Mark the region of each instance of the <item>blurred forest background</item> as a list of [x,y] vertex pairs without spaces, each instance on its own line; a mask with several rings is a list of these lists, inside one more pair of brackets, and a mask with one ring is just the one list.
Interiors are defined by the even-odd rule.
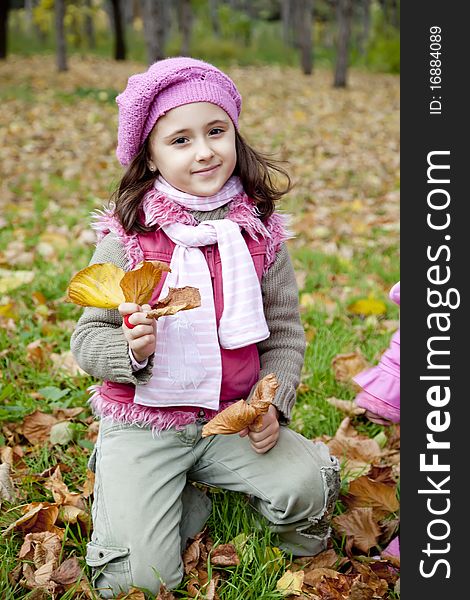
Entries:
[[300,65],[304,73],[311,74],[316,65],[334,67],[334,85],[345,86],[348,65],[389,73],[400,73],[399,36],[401,0],[56,0],[3,0],[0,4],[0,59],[11,53],[26,55],[56,51],[59,70],[67,70],[67,55],[90,53],[103,57],[151,63],[166,56],[191,55],[219,64],[234,63],[241,65],[273,63],[287,65]]

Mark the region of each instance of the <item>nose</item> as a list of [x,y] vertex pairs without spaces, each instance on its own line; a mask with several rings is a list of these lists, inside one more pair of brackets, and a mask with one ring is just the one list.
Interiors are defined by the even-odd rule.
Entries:
[[202,139],[197,142],[196,153],[195,157],[197,162],[204,162],[210,160],[214,156],[214,152],[206,139]]

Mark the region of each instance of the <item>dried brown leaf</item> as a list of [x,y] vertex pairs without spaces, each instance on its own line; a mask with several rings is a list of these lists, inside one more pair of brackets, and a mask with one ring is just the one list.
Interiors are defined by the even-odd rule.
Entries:
[[29,504],[23,509],[25,514],[21,517],[12,523],[1,533],[3,537],[13,530],[18,530],[26,532],[54,531],[54,525],[59,513],[58,507],[54,504],[44,502],[40,503],[33,503]]
[[199,289],[189,286],[181,288],[169,288],[167,296],[152,306],[152,310],[147,312],[147,317],[157,319],[163,316],[171,316],[182,310],[188,310],[199,307],[201,304]]
[[336,408],[350,417],[361,415],[365,413],[365,409],[360,407],[356,406],[354,401],[347,401],[332,397],[327,399],[328,403]]
[[333,518],[332,522],[334,527],[340,534],[345,535],[351,538],[354,546],[363,552],[367,552],[372,547],[377,545],[377,541],[380,534],[380,529],[373,516],[372,508],[369,507],[365,508],[355,508]]
[[399,508],[399,503],[396,496],[396,485],[389,485],[371,480],[368,476],[363,476],[350,483],[348,493],[344,498],[345,503],[351,508],[362,507],[370,507],[374,510],[374,515],[380,518],[397,511]]
[[252,407],[244,400],[239,400],[220,412],[216,416],[203,426],[202,433],[202,438],[216,434],[232,434],[240,431],[245,427],[252,423],[257,417],[256,409]]
[[31,444],[35,444],[42,443],[48,440],[52,426],[58,422],[56,418],[52,415],[37,410],[24,418],[22,433]]
[[145,600],[145,595],[143,591],[136,589],[138,588],[131,587],[127,593],[123,592],[119,594],[115,597],[115,600]]
[[78,582],[81,578],[82,572],[78,559],[75,555],[63,561],[60,566],[53,571],[50,578],[57,583],[68,587]]
[[62,544],[60,539],[57,534],[50,531],[41,531],[43,532],[29,533],[27,534],[19,553],[19,558],[25,560],[33,560],[34,564],[37,568],[49,562],[57,563],[61,552]]
[[[156,266],[151,262],[144,261],[140,267],[125,273],[120,282],[120,286],[124,294],[125,301],[140,304],[138,305],[146,304],[150,301],[154,290],[161,278],[164,269]],[[165,265],[165,271],[170,271],[168,265]],[[165,263],[159,263],[162,265]]]
[[358,349],[358,351],[351,353],[340,354],[333,358],[332,363],[332,367],[337,381],[345,383],[350,383],[353,377],[370,366],[365,359],[361,352]]
[[241,400],[231,405],[219,413],[205,425],[202,430],[202,437],[217,434],[232,434],[240,431],[254,422],[256,427],[256,419],[266,413],[278,387],[278,383],[274,374],[272,373],[267,375],[258,382],[253,394],[254,402],[252,400],[249,405],[245,400]]
[[217,566],[221,566],[226,567],[231,566],[235,566],[240,564],[240,560],[237,553],[236,549],[234,545],[230,543],[226,544],[222,544],[216,547],[211,553],[210,561],[212,565]]
[[200,555],[200,549],[201,541],[198,539],[196,539],[187,547],[183,554],[183,562],[186,575],[187,574],[194,570],[199,561]]
[[314,588],[326,577],[328,577],[331,579],[338,579],[339,575],[338,572],[330,568],[322,567],[318,567],[305,572],[304,581],[304,585],[308,585]]
[[158,597],[157,595],[156,600],[176,600],[176,598],[173,593],[169,590],[167,590],[165,586],[161,585],[160,587]]
[[10,463],[4,463],[0,465],[0,505],[2,500],[6,500],[9,502],[13,502],[15,498],[15,494],[14,485],[10,475]]

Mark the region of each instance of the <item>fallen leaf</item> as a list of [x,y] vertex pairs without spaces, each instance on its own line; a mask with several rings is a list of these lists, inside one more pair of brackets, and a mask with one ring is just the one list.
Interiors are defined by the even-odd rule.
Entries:
[[196,539],[187,547],[183,554],[183,561],[185,572],[187,575],[195,568],[199,561],[200,553],[200,540]]
[[31,283],[33,280],[35,275],[34,271],[28,271],[20,270],[14,271],[0,268],[0,294],[4,294],[12,291],[23,285]]
[[145,600],[145,595],[143,591],[136,589],[138,588],[131,587],[127,593],[123,592],[118,594],[115,598],[115,600]]
[[373,600],[371,599],[378,596],[374,596],[374,591],[368,584],[358,580],[353,582],[350,590],[349,599],[347,600]]
[[353,314],[365,316],[374,315],[381,315],[387,313],[387,307],[385,303],[381,301],[377,300],[372,297],[368,297],[370,298],[360,299],[352,303],[347,307],[349,312]]
[[324,567],[318,567],[305,572],[304,579],[304,584],[308,585],[315,588],[320,581],[325,577],[328,577],[334,579],[338,579],[338,572],[330,568]]
[[345,503],[351,508],[360,507],[370,507],[374,510],[374,514],[379,518],[386,516],[391,513],[396,512],[399,508],[399,503],[396,496],[396,485],[391,486],[383,483],[374,481],[366,476],[362,476],[350,483],[348,493],[344,498]]
[[56,370],[61,370],[66,372],[73,377],[81,375],[85,376],[87,374],[78,364],[70,349],[59,354],[57,353],[51,353],[50,357]]
[[64,445],[68,443],[73,440],[75,435],[73,425],[68,421],[63,421],[52,425],[50,433],[49,440],[52,445]]
[[26,531],[31,532],[54,531],[54,525],[57,519],[59,512],[59,508],[54,504],[43,502],[39,503],[31,503],[24,507],[24,515],[12,523],[2,532],[2,536],[6,535],[11,531],[17,529],[26,532]]
[[53,571],[51,575],[51,579],[56,582],[67,587],[78,582],[81,578],[82,572],[78,559],[75,555],[63,561],[60,566]]
[[328,403],[347,415],[351,417],[360,415],[365,414],[366,410],[355,405],[355,401],[349,401],[338,399],[333,397],[327,399]]
[[9,502],[13,502],[15,498],[15,492],[13,482],[10,476],[10,463],[4,463],[0,465],[0,506],[2,500],[6,500]]
[[24,418],[23,430],[22,433],[31,444],[35,444],[42,443],[48,440],[52,426],[57,423],[57,419],[52,415],[37,410],[33,413],[28,415]]
[[369,365],[359,350],[351,353],[340,354],[333,358],[332,363],[332,367],[337,381],[345,383],[350,383],[353,377],[362,371],[369,367]]
[[341,534],[352,538],[353,545],[361,551],[366,553],[372,547],[376,546],[378,538],[380,535],[380,529],[373,516],[372,508],[368,507],[366,508],[355,508],[333,518],[332,522],[336,530]]
[[41,531],[43,532],[29,533],[26,535],[18,556],[20,559],[33,560],[36,569],[46,563],[53,562],[57,563],[61,552],[62,544],[58,535],[50,531]]
[[231,566],[235,566],[240,564],[240,560],[237,553],[236,549],[234,545],[230,543],[224,544],[218,546],[211,551],[210,561],[212,565],[226,567]]
[[281,578],[277,581],[276,586],[277,591],[278,591],[284,595],[289,595],[300,596],[302,592],[302,587],[304,579],[304,572],[302,571],[292,572],[291,570],[287,570]]
[[159,593],[157,597],[156,596],[156,600],[176,600],[176,598],[171,591],[166,589],[165,585],[160,585]]

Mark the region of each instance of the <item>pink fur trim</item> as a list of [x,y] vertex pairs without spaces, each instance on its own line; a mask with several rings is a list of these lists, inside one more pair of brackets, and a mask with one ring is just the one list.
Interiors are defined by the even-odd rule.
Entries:
[[185,208],[173,201],[167,198],[153,188],[145,195],[142,206],[145,216],[145,224],[148,226],[158,225],[160,227],[175,223],[181,223],[187,225],[197,225],[197,221]]
[[256,207],[246,194],[242,193],[234,197],[231,202],[229,207],[228,218],[235,222],[241,227],[246,230],[252,239],[258,242],[258,235],[260,235],[264,238],[269,238],[269,233],[260,218]]
[[[273,213],[267,220],[265,225],[259,218],[257,208],[244,192],[237,195],[231,200],[228,217],[246,230],[252,239],[257,241],[259,235],[266,240],[266,251],[264,269],[264,275],[275,261],[276,255],[282,243],[294,236],[288,229],[288,216],[277,213]],[[142,206],[145,216],[145,222],[147,226],[162,226],[174,223],[181,223],[189,225],[197,225],[197,220],[182,206],[164,196],[153,188],[145,195]],[[97,232],[98,242],[108,233],[113,232],[122,242],[125,248],[130,270],[145,258],[139,243],[137,234],[127,234],[122,226],[114,215],[114,207],[111,203],[109,208],[99,211],[95,211],[92,215],[92,228]]]
[[144,260],[144,255],[139,243],[137,234],[127,234],[119,221],[114,215],[114,205],[111,204],[109,207],[102,210],[98,210],[92,213],[92,227],[97,233],[98,242],[109,233],[115,234],[123,243],[127,258],[129,269],[133,269],[138,263]]
[[289,216],[284,214],[274,213],[268,218],[266,226],[270,234],[270,236],[267,241],[264,268],[264,275],[275,261],[277,253],[279,250],[282,243],[289,239],[293,238],[294,234],[289,229]]
[[[197,422],[199,409],[195,408],[194,411],[189,411],[169,410],[147,407],[132,403],[122,403],[110,400],[104,397],[101,393],[101,386],[95,385],[87,389],[91,395],[88,401],[95,415],[100,418],[110,417],[117,422],[132,425],[136,425],[141,427],[150,426],[153,434],[157,434],[161,431],[173,428],[177,430],[182,430],[186,425]],[[206,419],[211,419],[217,414],[233,403],[230,400],[225,402],[221,402],[218,410],[205,410]]]

